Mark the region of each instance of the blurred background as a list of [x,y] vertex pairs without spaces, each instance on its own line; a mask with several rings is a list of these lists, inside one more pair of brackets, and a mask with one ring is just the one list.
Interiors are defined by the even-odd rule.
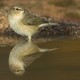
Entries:
[[0,0],[0,4],[1,8],[3,6],[9,6],[9,7],[15,4],[23,4],[28,10],[29,8],[31,12],[32,11],[41,15],[45,16],[49,16],[55,19],[56,20],[67,20],[76,21],[80,21],[80,0]]

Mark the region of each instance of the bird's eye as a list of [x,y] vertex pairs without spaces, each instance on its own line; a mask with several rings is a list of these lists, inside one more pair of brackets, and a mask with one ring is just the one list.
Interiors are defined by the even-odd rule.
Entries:
[[15,10],[21,10],[17,8],[16,8]]
[[23,11],[22,10],[21,8],[15,8],[15,10],[19,11]]
[[22,70],[16,70],[16,72],[20,72]]

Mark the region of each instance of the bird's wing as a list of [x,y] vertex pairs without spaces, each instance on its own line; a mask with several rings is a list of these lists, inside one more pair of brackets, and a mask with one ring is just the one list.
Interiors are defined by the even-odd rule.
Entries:
[[25,67],[29,66],[29,65],[37,59],[43,54],[41,53],[36,54],[38,53],[34,54],[32,54],[28,56],[25,56],[23,60],[25,64]]
[[27,11],[25,14],[23,20],[22,18],[22,22],[26,25],[39,25],[44,23],[48,23],[50,21],[54,21],[50,18],[46,17],[42,17],[36,14],[36,15]]

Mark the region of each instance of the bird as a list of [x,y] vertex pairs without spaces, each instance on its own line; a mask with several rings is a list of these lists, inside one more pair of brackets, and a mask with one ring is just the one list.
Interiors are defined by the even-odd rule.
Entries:
[[45,52],[46,54],[46,52],[56,50],[57,48],[48,49],[44,48],[44,49],[39,47],[38,45],[33,42],[27,41],[19,41],[13,48],[10,52],[9,57],[9,68],[12,73],[18,76],[20,76],[24,74],[26,72],[25,69],[27,67],[33,62],[41,56],[43,56],[41,55]]
[[57,23],[54,23],[52,19],[50,18],[39,16],[38,14],[34,14],[34,13],[24,8],[25,7],[19,4],[16,5],[14,5],[9,9],[8,14],[8,19],[10,26],[16,33],[20,35],[27,36],[29,41],[31,41],[33,35],[36,34],[39,28],[48,26],[53,25],[57,25]]

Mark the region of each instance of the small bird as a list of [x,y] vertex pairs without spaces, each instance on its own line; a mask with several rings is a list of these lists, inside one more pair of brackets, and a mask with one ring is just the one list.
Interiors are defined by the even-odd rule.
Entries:
[[13,73],[15,73],[13,74],[20,76],[18,75],[23,75],[25,72],[25,68],[30,65],[33,61],[40,57],[43,53],[49,51],[55,50],[58,48],[48,49],[42,49],[38,47],[35,43],[28,41],[29,42],[25,41],[20,41],[20,42],[15,45],[15,46],[11,51],[9,55],[9,67],[12,72]]
[[16,33],[21,35],[28,36],[29,41],[31,41],[31,37],[37,32],[40,27],[43,27],[51,25],[55,25],[58,23],[53,23],[53,20],[51,18],[43,17],[42,17],[27,10],[22,6],[20,5],[15,5],[11,7],[9,11],[8,18],[10,26]]

